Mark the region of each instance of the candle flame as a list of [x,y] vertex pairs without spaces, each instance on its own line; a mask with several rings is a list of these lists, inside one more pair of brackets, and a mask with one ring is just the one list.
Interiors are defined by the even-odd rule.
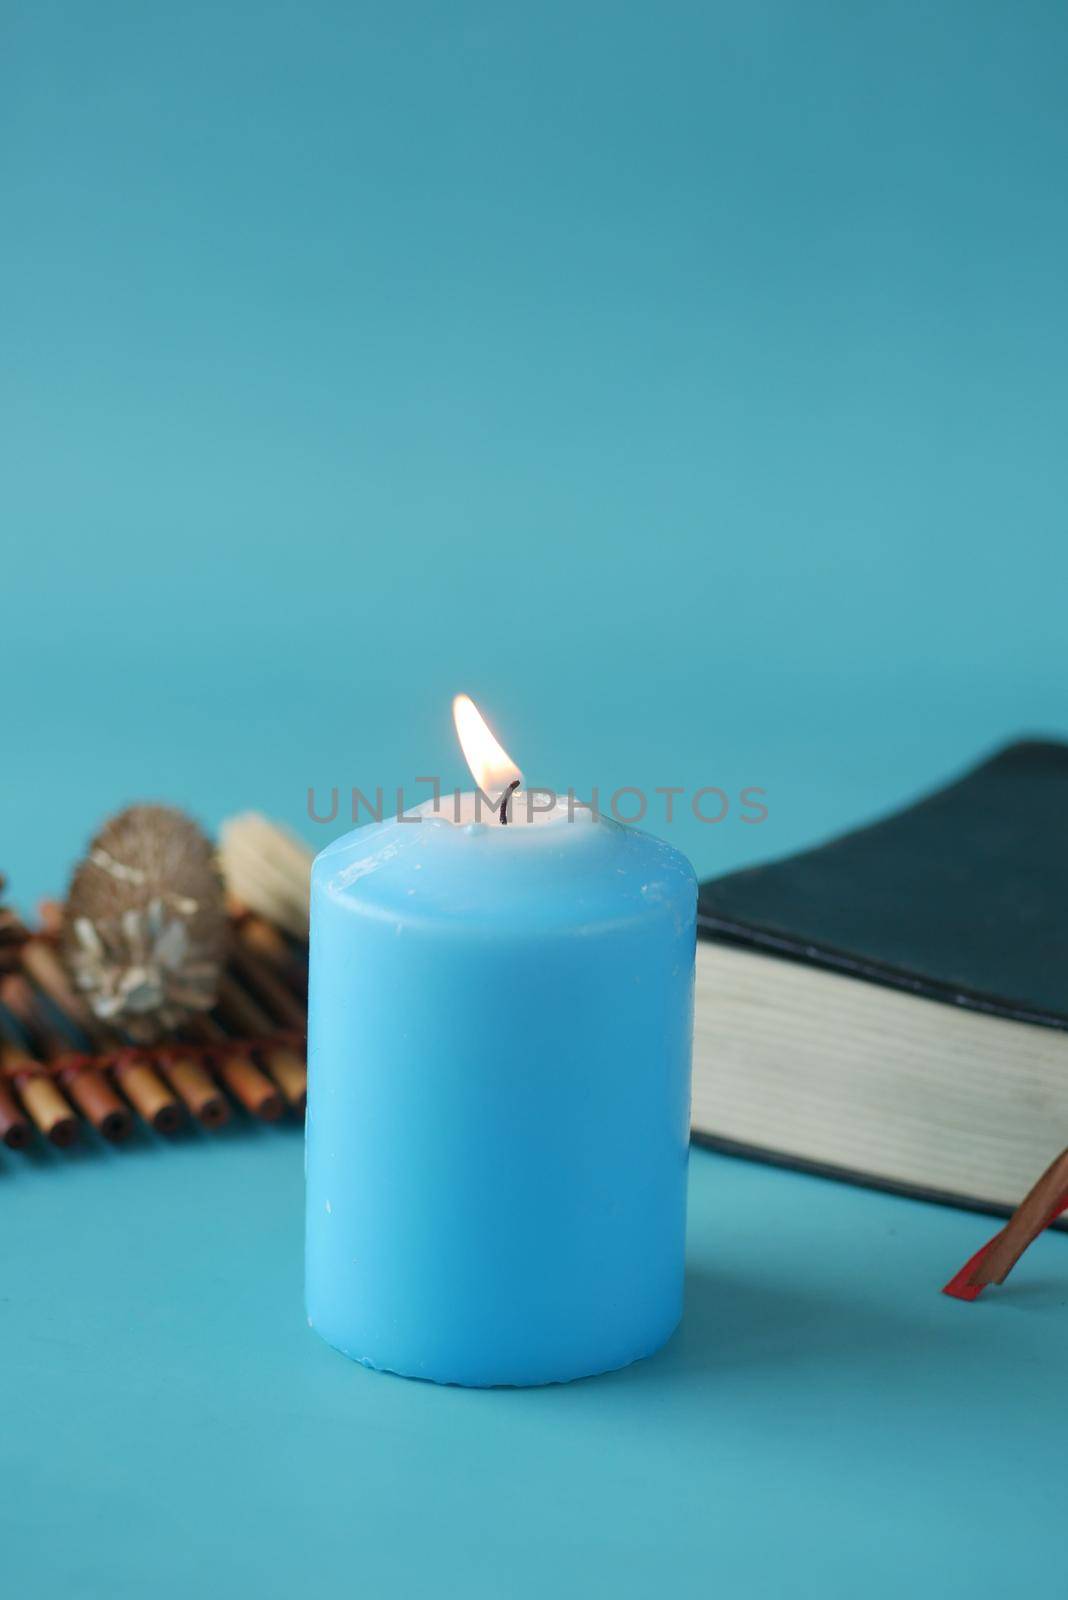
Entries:
[[478,788],[491,797],[497,797],[510,785],[521,779],[521,772],[491,731],[474,702],[466,694],[459,694],[453,700],[453,717],[458,738],[466,761]]

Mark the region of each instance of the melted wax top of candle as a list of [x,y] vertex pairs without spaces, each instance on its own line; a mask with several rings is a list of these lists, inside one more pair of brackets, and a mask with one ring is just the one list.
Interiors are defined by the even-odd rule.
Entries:
[[570,818],[565,800],[552,812],[535,812],[529,821],[503,825],[488,812],[488,820],[474,821],[474,794],[470,815],[461,807],[459,823],[427,802],[404,816],[369,824],[334,841],[316,859],[312,873],[317,887],[356,912],[402,921],[429,919],[451,924],[475,919],[486,925],[522,930],[567,925],[579,931],[613,921],[658,915],[692,917],[697,881],[689,861],[670,845],[635,828],[575,807]]

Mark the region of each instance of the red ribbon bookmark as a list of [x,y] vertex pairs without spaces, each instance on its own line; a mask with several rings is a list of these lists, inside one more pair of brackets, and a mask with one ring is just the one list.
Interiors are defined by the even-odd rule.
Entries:
[[1068,1149],[1050,1165],[1033,1187],[1001,1231],[970,1258],[942,1289],[943,1294],[969,1302],[974,1301],[990,1283],[1002,1284],[1029,1245],[1054,1221],[1068,1209]]

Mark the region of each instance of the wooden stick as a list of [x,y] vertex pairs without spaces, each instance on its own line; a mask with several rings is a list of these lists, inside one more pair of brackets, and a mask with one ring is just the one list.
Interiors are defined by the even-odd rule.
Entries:
[[231,1115],[229,1104],[208,1071],[189,1054],[167,1051],[160,1052],[157,1062],[164,1076],[192,1114],[204,1127],[215,1130],[229,1122]]
[[38,922],[43,932],[50,937],[58,937],[62,931],[64,919],[64,908],[62,902],[54,899],[44,898],[38,902]]
[[306,1005],[301,1003],[292,990],[280,977],[278,969],[241,938],[233,943],[232,962],[242,979],[272,1015],[275,1026],[279,1026],[304,1034],[307,1026]]
[[75,1051],[40,1008],[34,991],[26,977],[21,974],[13,974],[5,978],[0,989],[0,998],[24,1028],[35,1048],[50,1064],[77,1107],[103,1137],[116,1144],[128,1138],[132,1130],[132,1120],[128,1110],[102,1073],[81,1052]]
[[77,1136],[78,1123],[68,1103],[48,1075],[42,1072],[40,1064],[24,1052],[0,1041],[0,1066],[5,1076],[15,1089],[25,1111],[42,1134],[58,1147],[68,1147]]
[[271,1076],[281,1089],[289,1107],[296,1114],[303,1115],[307,1100],[307,1072],[306,1063],[296,1051],[285,1045],[266,1045],[258,1048],[258,1052]]
[[283,1097],[274,1084],[255,1066],[246,1049],[232,1041],[218,1024],[209,1018],[200,1018],[192,1025],[198,1036],[211,1046],[218,1074],[227,1088],[251,1114],[264,1121],[276,1121],[286,1109]]
[[121,1143],[131,1135],[133,1123],[131,1115],[102,1072],[79,1060],[59,1068],[58,1077],[76,1106],[104,1138],[113,1143]]
[[1003,1283],[1020,1258],[1041,1232],[1068,1209],[1068,1149],[1052,1162],[1018,1206],[1007,1224],[965,1264],[941,1291],[952,1297],[968,1301],[974,1300],[989,1285]]
[[23,1149],[28,1145],[32,1136],[32,1125],[20,1108],[14,1094],[0,1081],[0,1138],[7,1147],[14,1150]]
[[[16,966],[19,958],[20,947],[27,935],[27,931],[17,913],[9,907],[0,905],[0,970]],[[0,895],[2,895],[6,881],[0,873]]]
[[219,1007],[226,1024],[243,1035],[256,1041],[256,1052],[281,1090],[290,1108],[299,1113],[304,1111],[307,1094],[307,1069],[293,1048],[271,1040],[270,1035],[276,1031],[278,1025],[232,977],[225,976],[220,986]]
[[98,1020],[85,999],[74,990],[54,950],[41,938],[32,938],[23,946],[22,965],[36,985],[71,1023],[88,1037],[93,1043],[103,1047],[106,1042],[106,1037]]
[[219,986],[217,1009],[224,1026],[228,1032],[247,1039],[265,1038],[277,1031],[277,1026],[252,996],[229,975],[224,975]]
[[273,1082],[259,1070],[248,1056],[238,1051],[223,1051],[216,1057],[218,1071],[228,1089],[248,1111],[261,1120],[271,1122],[279,1120],[285,1108],[283,1097]]
[[174,1135],[181,1127],[184,1119],[180,1102],[144,1057],[133,1051],[120,1053],[115,1059],[113,1068],[117,1082],[140,1116],[156,1131],[165,1135]]
[[239,944],[247,948],[278,972],[289,987],[304,1001],[307,993],[307,963],[279,929],[262,917],[254,913],[246,913],[239,919],[237,931]]
[[16,1084],[24,1107],[40,1131],[57,1147],[65,1148],[74,1142],[78,1131],[78,1123],[68,1104],[51,1079],[38,1073],[16,1079]]

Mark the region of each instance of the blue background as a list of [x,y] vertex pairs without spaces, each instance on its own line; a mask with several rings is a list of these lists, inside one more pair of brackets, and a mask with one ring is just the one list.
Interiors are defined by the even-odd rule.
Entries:
[[[7,665],[0,744],[0,862],[21,905],[56,891],[101,816],[134,797],[188,804],[209,824],[253,804],[326,841],[306,815],[307,787],[398,785],[430,771],[460,780],[447,703],[458,687],[480,698],[530,777],[554,784],[764,786],[769,821],[670,829],[703,874],[801,845],[905,798],[1015,731],[1068,732],[1065,662],[1068,334],[1068,16],[1058,4],[483,4],[76,4],[6,0],[0,56],[0,153],[4,198],[0,633]],[[3,1550],[34,1593],[223,1592],[254,1580],[261,1594],[360,1588],[379,1595],[703,1591],[842,1594],[863,1578],[870,1593],[986,1593],[1039,1581],[1059,1539],[1065,1242],[1042,1241],[1018,1288],[969,1311],[932,1290],[987,1232],[978,1220],[699,1156],[693,1164],[693,1279],[687,1328],[659,1362],[592,1385],[528,1395],[441,1392],[348,1370],[307,1334],[299,1308],[299,1141],[250,1130],[227,1146],[1,1164]]]

